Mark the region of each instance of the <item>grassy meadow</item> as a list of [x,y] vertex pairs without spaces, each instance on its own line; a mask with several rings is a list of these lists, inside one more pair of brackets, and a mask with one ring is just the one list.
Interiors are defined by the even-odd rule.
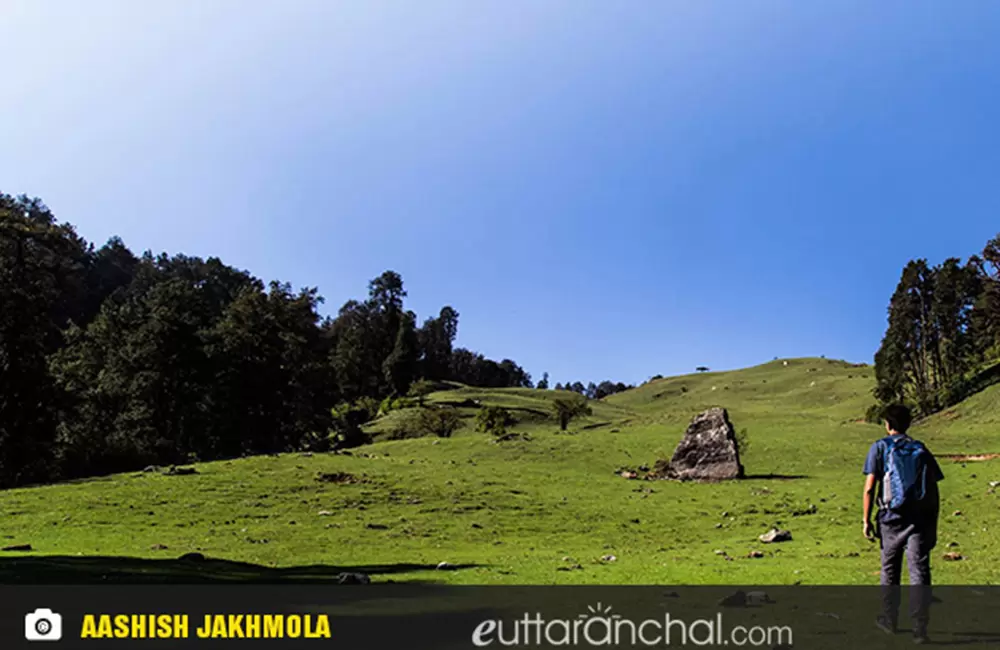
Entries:
[[[861,536],[861,468],[867,448],[883,431],[861,419],[871,400],[874,369],[826,359],[793,359],[742,370],[660,379],[593,404],[593,414],[560,433],[548,414],[554,391],[458,388],[430,395],[428,402],[459,404],[471,400],[510,407],[521,422],[511,429],[531,438],[497,443],[472,428],[475,406],[461,406],[467,422],[452,438],[382,439],[392,413],[372,427],[377,443],[342,454],[291,454],[198,464],[194,476],[141,472],[0,493],[1,546],[30,544],[32,551],[0,553],[0,581],[264,580],[328,580],[339,571],[363,571],[375,581],[427,581],[472,584],[877,584],[878,548]],[[1000,498],[988,484],[1000,479],[1000,460],[964,461],[943,456],[1000,453],[1000,387],[994,387],[920,424],[913,432],[940,456],[945,475],[940,540],[933,562],[937,584],[996,584],[1000,571],[993,559],[1000,550]],[[746,429],[746,480],[709,484],[624,479],[615,470],[642,466],[670,456],[690,419],[704,408],[726,406],[737,431]],[[791,530],[793,541],[765,546],[756,539],[774,525]],[[203,553],[205,562],[177,561],[186,553]],[[945,551],[961,552],[962,561],[942,561]],[[441,561],[455,567],[438,571]]]

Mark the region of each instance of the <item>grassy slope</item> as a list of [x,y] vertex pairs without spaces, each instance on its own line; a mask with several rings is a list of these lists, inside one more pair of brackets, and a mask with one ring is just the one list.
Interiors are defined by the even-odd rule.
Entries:
[[[37,555],[173,558],[190,551],[260,566],[254,574],[269,578],[268,567],[309,567],[295,571],[312,576],[351,566],[371,571],[379,579],[532,584],[607,583],[875,583],[877,548],[860,537],[860,466],[870,442],[881,434],[877,427],[858,422],[870,400],[873,370],[820,359],[797,359],[726,373],[712,373],[659,380],[596,404],[594,416],[574,425],[576,434],[557,434],[551,421],[529,418],[514,430],[531,432],[533,440],[496,444],[468,430],[448,440],[423,439],[381,442],[348,455],[289,455],[202,464],[196,476],[136,474],[0,493],[0,532],[8,543],[31,543]],[[935,559],[936,581],[943,583],[997,583],[1000,572],[991,559],[1000,547],[998,497],[987,492],[988,480],[1000,480],[1000,460],[977,463],[946,463],[941,542],[958,541],[967,561],[948,563]],[[692,415],[713,404],[726,406],[737,429],[747,428],[751,445],[743,460],[750,475],[805,475],[798,479],[760,478],[710,485],[624,480],[612,471],[669,456]],[[919,434],[938,453],[1000,452],[1000,432],[994,427],[999,386],[918,427]],[[467,389],[432,395],[432,402],[472,399],[544,411],[554,392]],[[791,529],[794,541],[768,547],[755,540],[773,524]],[[316,472],[347,471],[367,481],[340,486],[315,481]],[[440,561],[473,566],[452,572],[432,571]],[[9,560],[0,561],[0,579],[21,570]],[[130,565],[129,571],[163,571],[164,565]],[[87,566],[98,574],[118,560]],[[766,552],[763,559],[746,558],[752,548]],[[240,566],[232,571],[237,580],[250,570]],[[724,549],[734,561],[713,553]],[[802,514],[812,504],[816,514]]]

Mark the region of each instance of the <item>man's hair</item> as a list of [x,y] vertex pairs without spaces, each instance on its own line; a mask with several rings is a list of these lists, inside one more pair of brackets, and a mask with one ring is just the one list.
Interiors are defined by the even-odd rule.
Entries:
[[905,433],[911,425],[912,419],[912,415],[909,408],[900,404],[893,404],[886,407],[883,412],[883,416],[890,429],[899,433]]

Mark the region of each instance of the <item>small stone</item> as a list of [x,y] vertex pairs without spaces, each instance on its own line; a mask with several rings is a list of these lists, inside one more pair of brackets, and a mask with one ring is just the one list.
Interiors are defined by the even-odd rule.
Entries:
[[455,570],[457,567],[453,564],[443,561],[438,564],[436,568],[438,570]]
[[369,523],[365,525],[367,529],[376,530],[387,530],[388,526],[384,524],[373,523]]
[[726,550],[716,549],[714,552],[714,554],[722,556],[726,556],[727,554]]
[[614,562],[618,559],[615,555],[609,554],[607,555],[602,556],[601,560],[605,562]]
[[953,512],[953,516],[957,516],[955,517],[962,516],[962,514],[963,514],[961,510],[957,510]]
[[790,531],[780,530],[776,528],[772,528],[769,532],[759,536],[759,540],[763,543],[774,543],[793,540]]
[[764,553],[761,551],[757,550],[753,550],[748,554],[748,558],[758,559],[764,557]]
[[954,552],[948,552],[943,555],[943,559],[947,561],[960,561],[965,558],[960,553]]
[[723,526],[723,524],[721,523],[717,523],[713,526],[717,529],[721,529]]
[[155,551],[168,550],[168,546],[161,544],[158,543],[151,546],[150,549],[151,550]]
[[334,513],[330,511],[326,510],[322,510],[317,513],[319,517],[320,516],[332,516]]
[[947,545],[948,548],[954,548],[959,546],[960,545],[956,542],[952,541],[953,542],[949,542]]

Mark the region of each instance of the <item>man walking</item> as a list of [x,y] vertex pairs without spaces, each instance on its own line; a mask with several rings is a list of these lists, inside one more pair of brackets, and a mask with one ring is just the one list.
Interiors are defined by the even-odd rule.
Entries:
[[[884,419],[888,436],[875,442],[869,450],[863,471],[866,476],[863,503],[863,535],[870,540],[879,539],[881,548],[881,584],[883,588],[883,613],[877,620],[878,626],[887,632],[895,633],[897,627],[903,554],[908,563],[914,640],[918,643],[927,643],[931,582],[930,553],[936,544],[940,499],[937,484],[944,477],[933,455],[923,444],[906,435],[913,418],[908,407],[893,404],[884,410]],[[879,505],[874,528],[872,522],[872,504]]]

